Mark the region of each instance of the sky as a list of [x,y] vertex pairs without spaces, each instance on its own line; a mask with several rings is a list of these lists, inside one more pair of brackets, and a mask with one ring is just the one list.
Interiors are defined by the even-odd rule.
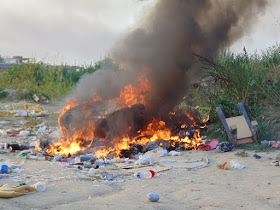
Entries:
[[[87,65],[103,58],[109,53],[110,49],[122,34],[123,34],[136,24],[141,18],[141,16],[150,9],[156,0],[39,0],[0,0],[0,24],[1,28],[0,37],[0,55],[4,57],[19,55],[26,57],[35,57],[36,61],[41,61],[49,63],[66,63],[72,65]],[[269,8],[265,14],[256,21],[251,32],[234,44],[231,48],[234,52],[241,52],[244,45],[249,53],[258,52],[280,42],[280,1],[274,0],[269,0],[276,2],[273,7]]]

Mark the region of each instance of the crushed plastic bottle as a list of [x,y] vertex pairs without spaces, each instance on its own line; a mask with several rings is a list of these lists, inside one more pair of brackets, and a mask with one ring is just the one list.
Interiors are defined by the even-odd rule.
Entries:
[[35,187],[38,192],[44,192],[46,189],[46,183],[42,182],[39,182],[33,185],[33,187]]
[[101,178],[106,180],[111,181],[114,179],[113,174],[105,172],[101,173]]
[[149,171],[142,172],[138,172],[132,175],[133,177],[141,179],[148,179],[154,177],[155,173],[153,170],[149,170]]

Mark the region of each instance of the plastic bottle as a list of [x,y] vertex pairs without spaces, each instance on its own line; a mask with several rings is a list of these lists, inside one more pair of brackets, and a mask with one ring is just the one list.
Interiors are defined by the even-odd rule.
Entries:
[[37,190],[39,192],[44,192],[46,189],[46,183],[42,182],[39,182],[33,185]]
[[26,157],[26,159],[40,160],[45,160],[45,157],[44,156],[42,157],[31,155],[28,154]]
[[152,178],[155,174],[155,172],[151,170],[143,172],[138,172],[133,175],[133,177],[135,177],[141,179],[147,179]]

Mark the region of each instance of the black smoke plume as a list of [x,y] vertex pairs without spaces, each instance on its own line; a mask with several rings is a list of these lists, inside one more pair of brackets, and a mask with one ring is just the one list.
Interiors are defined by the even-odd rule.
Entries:
[[104,66],[102,70],[98,71],[91,75],[87,75],[80,80],[79,84],[74,92],[74,98],[81,102],[92,97],[94,92],[104,99],[116,98],[124,85],[129,83],[136,84],[138,75],[146,75],[150,82],[152,88],[149,94],[146,109],[150,113],[157,115],[168,114],[180,101],[186,93],[186,87],[195,77],[198,78],[202,73],[202,69],[194,57],[192,53],[214,57],[217,56],[220,50],[230,46],[248,32],[258,20],[259,16],[263,13],[268,6],[268,0],[167,0],[158,0],[152,9],[143,16],[139,24],[121,37],[116,43],[110,53],[111,59],[120,67],[116,69],[114,65]]

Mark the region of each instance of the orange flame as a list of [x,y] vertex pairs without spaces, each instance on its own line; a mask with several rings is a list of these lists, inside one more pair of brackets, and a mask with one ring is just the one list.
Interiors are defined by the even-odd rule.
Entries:
[[149,80],[144,76],[140,76],[137,80],[139,84],[136,86],[131,85],[133,84],[129,84],[125,86],[124,86],[123,90],[121,90],[119,97],[115,98],[116,99],[111,100],[111,102],[128,105],[133,105],[139,103],[146,105],[146,101],[147,93],[150,91],[151,87],[149,83]]
[[[191,140],[186,134],[186,137],[182,138],[177,135],[172,135],[172,129],[168,127],[165,122],[160,119],[154,119],[148,124],[146,129],[138,131],[138,135],[135,137],[130,137],[126,134],[116,137],[110,141],[112,145],[108,146],[100,146],[97,148],[93,148],[95,156],[99,158],[105,157],[109,154],[116,156],[120,155],[121,151],[124,150],[129,149],[131,144],[139,144],[143,145],[149,142],[154,142],[160,140],[172,140],[174,145],[177,142],[181,142],[186,143],[184,148],[194,147],[192,148],[197,149],[201,140],[199,130],[196,130]],[[47,151],[47,153],[63,155],[65,156],[75,154],[80,151],[83,151],[91,148],[94,138],[95,125],[94,122],[89,122],[87,127],[80,130],[71,129],[73,134],[68,134],[65,126],[61,122],[61,117],[68,111],[79,105],[81,105],[75,100],[69,101],[67,105],[63,108],[58,120],[62,133],[66,135],[60,141],[50,145],[50,147]],[[139,103],[146,105],[148,94],[150,92],[151,88],[149,81],[144,75],[137,78],[137,85],[128,84],[124,86],[120,92],[119,96],[107,101],[122,105],[118,109],[122,108],[125,106],[130,106]],[[83,102],[83,104],[91,103],[92,102],[102,100],[95,90],[92,99]],[[186,116],[193,122],[192,129],[197,125],[191,115]],[[98,119],[106,119],[106,114],[103,116],[97,116]],[[170,112],[168,117],[175,116],[175,112]],[[85,113],[80,114],[85,114],[87,106],[81,108]],[[181,128],[183,129],[188,126],[182,123]]]

